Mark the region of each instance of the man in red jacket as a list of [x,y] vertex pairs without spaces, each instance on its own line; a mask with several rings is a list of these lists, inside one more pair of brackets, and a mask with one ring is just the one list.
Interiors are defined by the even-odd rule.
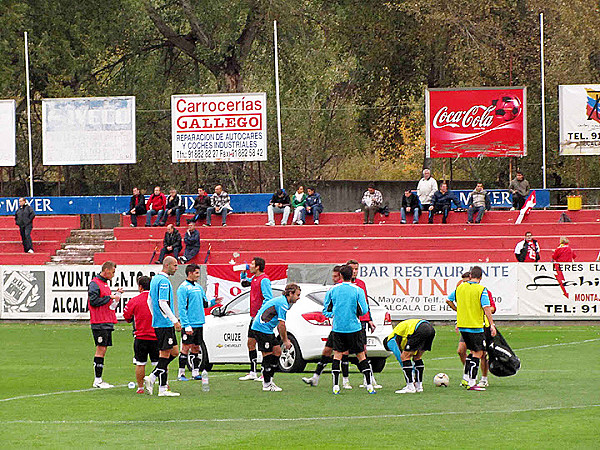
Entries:
[[146,221],[145,226],[147,227],[151,226],[151,219],[153,215],[157,215],[157,218],[153,225],[158,227],[162,217],[165,213],[166,201],[166,196],[161,192],[161,188],[159,186],[155,186],[153,194],[149,198],[146,204],[147,213],[146,214]]
[[93,383],[93,387],[105,389],[115,386],[103,381],[102,376],[104,364],[104,358],[108,347],[112,345],[112,332],[117,321],[115,311],[120,301],[121,294],[124,290],[120,287],[113,295],[107,282],[115,276],[116,264],[111,261],[106,261],[102,266],[101,274],[93,278],[88,287],[88,306],[90,314],[90,322],[96,349],[94,360],[95,378]]
[[152,365],[157,366],[159,355],[158,343],[152,323],[152,316],[148,304],[148,297],[151,279],[145,275],[138,278],[138,289],[140,294],[131,299],[127,304],[123,312],[124,318],[127,322],[133,322],[134,344],[134,359],[136,379],[138,387],[136,393],[139,394],[144,394],[144,384],[145,368],[149,356]]

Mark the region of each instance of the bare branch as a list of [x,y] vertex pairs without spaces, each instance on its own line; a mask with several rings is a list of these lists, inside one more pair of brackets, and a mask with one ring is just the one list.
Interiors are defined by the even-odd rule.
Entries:
[[143,0],[145,8],[150,18],[162,35],[169,41],[193,59],[198,60],[196,53],[196,47],[193,42],[177,34],[163,19],[158,12],[152,5],[149,0]]
[[240,36],[236,42],[238,49],[238,59],[241,64],[246,57],[247,57],[250,52],[253,43],[263,23],[264,17],[264,13],[262,12],[258,2],[253,2],[247,17],[245,26]]
[[186,17],[191,27],[192,33],[194,36],[201,44],[209,49],[214,50],[215,46],[213,41],[211,38],[201,25],[199,20],[193,9],[193,8],[189,0],[179,0]]

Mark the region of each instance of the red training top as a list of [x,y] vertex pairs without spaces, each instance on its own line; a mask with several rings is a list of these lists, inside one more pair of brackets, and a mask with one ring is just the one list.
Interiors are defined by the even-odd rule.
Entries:
[[[88,299],[88,304],[90,315],[90,324],[109,323],[117,323],[117,320],[115,310],[111,310],[110,307],[111,301],[98,307],[91,306]],[[95,276],[91,281],[96,283],[100,290],[100,297],[111,296],[111,290],[107,282]]]
[[[365,295],[365,299],[368,306],[369,302],[367,292],[366,285],[363,281],[359,279],[355,279],[353,283],[359,287],[364,291]],[[359,317],[360,322],[368,322],[372,320],[370,313],[371,312],[367,312],[367,313]]]
[[556,262],[572,262],[576,257],[575,252],[571,249],[569,245],[560,244],[558,248],[556,248],[552,256],[552,260]]
[[258,311],[261,307],[264,301],[264,297],[262,293],[261,287],[261,283],[264,278],[268,279],[268,277],[264,272],[260,275],[256,275],[252,278],[251,282],[250,297],[250,316],[254,318]]
[[141,340],[156,340],[155,330],[152,326],[152,315],[148,303],[148,297],[149,291],[144,291],[130,300],[127,304],[123,312],[124,318],[127,322],[133,322],[135,338]]

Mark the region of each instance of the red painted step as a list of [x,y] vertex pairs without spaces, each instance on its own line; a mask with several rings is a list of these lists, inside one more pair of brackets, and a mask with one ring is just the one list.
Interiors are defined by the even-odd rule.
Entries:
[[[69,228],[73,229],[80,228],[80,215],[37,215],[34,220],[34,228]],[[14,215],[9,216],[0,216],[0,228],[7,228],[16,227]]]
[[46,263],[50,261],[51,253],[37,252],[32,254],[24,253],[0,253],[0,265],[41,265]]
[[[67,228],[40,229],[34,227],[31,234],[33,241],[59,241],[64,242],[67,236],[69,236],[71,229]],[[20,241],[21,239],[19,229],[9,228],[0,228],[0,235],[3,241]]]
[[[61,241],[39,241],[33,240],[33,247],[36,252],[47,253],[53,253],[61,247]],[[4,241],[0,243],[0,253],[18,253],[23,251],[23,246],[21,241]]]

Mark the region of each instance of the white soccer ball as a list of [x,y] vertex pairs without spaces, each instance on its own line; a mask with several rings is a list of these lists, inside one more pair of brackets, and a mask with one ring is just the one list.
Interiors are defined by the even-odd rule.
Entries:
[[443,373],[439,373],[434,376],[434,377],[433,381],[436,387],[448,387],[449,385],[449,378],[447,374]]

